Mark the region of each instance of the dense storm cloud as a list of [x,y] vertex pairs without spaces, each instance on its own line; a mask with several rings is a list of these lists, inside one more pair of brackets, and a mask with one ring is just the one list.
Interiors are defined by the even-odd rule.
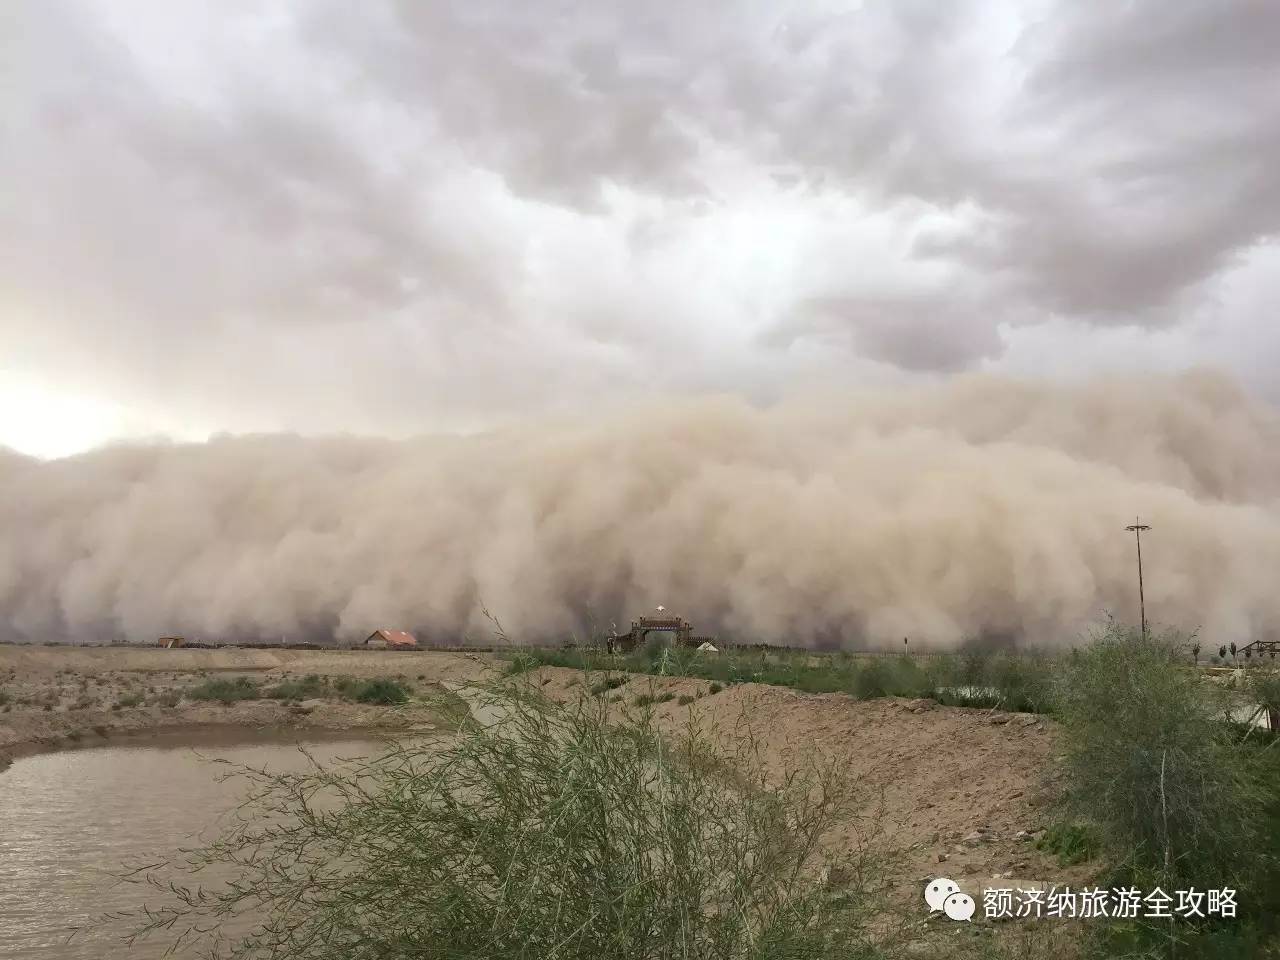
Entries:
[[215,636],[356,635],[373,626],[403,625],[445,638],[482,633],[485,602],[520,636],[555,635],[662,603],[739,637],[862,644],[910,635],[944,644],[980,632],[1062,641],[1106,610],[1133,611],[1131,556],[1119,528],[1139,511],[1154,524],[1149,602],[1159,620],[1233,639],[1276,629],[1280,369],[1280,8],[1269,2],[1073,4],[1057,0],[665,6],[616,2],[284,2],[47,0],[0,12],[0,438],[0,536],[0,633],[30,639],[78,639],[182,630]]
[[[638,4],[338,2],[116,4],[57,0],[7,9],[1,101],[0,384],[21,376],[34,397],[70,390],[119,406],[121,430],[201,436],[216,430],[361,431],[389,435],[492,425],[532,411],[556,412],[664,391],[726,391],[772,399],[798,382],[873,383],[976,370],[1072,375],[1100,367],[1175,370],[1200,362],[1229,368],[1252,390],[1276,399],[1280,136],[1280,12],[1268,2],[1077,4],[1038,0],[764,6],[720,1],[694,10]],[[14,425],[34,413],[6,409],[0,437],[48,453],[66,449]]]
[[358,638],[379,627],[409,627],[434,640],[491,642],[487,606],[518,640],[561,638],[640,614],[660,603],[734,639],[805,644],[954,644],[985,633],[1041,644],[1069,642],[1106,613],[1136,619],[1133,541],[1122,529],[1139,510],[1153,528],[1147,546],[1147,605],[1154,621],[1188,630],[1201,627],[1208,644],[1275,634],[1280,616],[1274,573],[1280,563],[1280,418],[1216,375],[1107,380],[1068,389],[974,375],[937,387],[819,396],[761,408],[732,397],[677,400],[607,416],[547,421],[504,432],[400,441],[270,436],[215,439],[207,444],[118,446],[52,462],[0,456],[0,625],[11,638],[86,640],[123,636],[140,640],[177,630],[207,639]]

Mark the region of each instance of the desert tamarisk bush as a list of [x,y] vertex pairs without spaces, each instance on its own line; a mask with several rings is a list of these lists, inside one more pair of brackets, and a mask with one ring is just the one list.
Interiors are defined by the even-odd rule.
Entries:
[[832,861],[822,851],[824,838],[838,821],[848,831],[852,797],[837,768],[821,765],[767,775],[748,738],[732,737],[738,749],[716,749],[691,725],[678,735],[659,734],[651,709],[620,714],[601,698],[587,697],[566,706],[550,702],[529,683],[515,678],[470,694],[476,718],[450,740],[396,745],[379,757],[290,773],[237,768],[230,775],[247,777],[251,788],[230,829],[209,845],[127,874],[151,903],[125,920],[133,937],[164,936],[183,950],[201,945],[215,956],[331,960],[387,958],[527,958],[531,960],[845,958],[881,956],[885,930],[869,935],[879,890],[871,857]]

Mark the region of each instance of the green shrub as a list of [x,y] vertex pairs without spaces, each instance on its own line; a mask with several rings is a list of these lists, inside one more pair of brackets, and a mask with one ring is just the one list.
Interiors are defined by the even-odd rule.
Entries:
[[669,638],[659,632],[649,635],[640,651],[640,658],[654,665],[658,664],[673,648]]
[[590,693],[594,696],[600,696],[625,684],[628,678],[624,676],[612,676],[607,677],[593,685],[590,689]]
[[641,707],[669,702],[675,699],[676,695],[673,691],[660,694],[644,694],[636,696],[633,702],[637,706]]
[[1051,669],[1053,662],[1040,658],[1007,653],[992,658],[987,667],[986,686],[995,689],[999,707],[1005,710],[1038,713],[1050,712],[1053,705],[1053,680]]
[[677,700],[677,704],[681,706],[685,706],[694,702],[696,698],[695,696],[686,694],[687,695],[681,695]]
[[[252,799],[217,842],[182,858],[126,876],[159,900],[133,914],[141,933],[158,933],[188,948],[227,932],[226,957],[270,956],[283,960],[402,957],[699,960],[847,960],[877,956],[866,930],[883,915],[865,887],[872,873],[865,863],[825,863],[823,839],[843,819],[846,790],[827,769],[794,771],[779,780],[766,777],[751,753],[713,758],[697,739],[664,740],[647,713],[622,726],[610,723],[606,704],[590,697],[557,707],[531,691],[492,693],[500,720],[491,725],[469,724],[449,745],[397,745],[387,755],[344,768],[289,773],[244,769]],[[264,919],[248,932],[218,929],[248,907]],[[234,874],[234,884],[198,887],[207,867]],[[823,881],[836,875],[849,878],[841,888]]]
[[258,685],[251,679],[244,677],[239,677],[232,679],[220,678],[207,680],[187,690],[186,695],[189,699],[218,701],[226,705],[242,700],[257,699],[259,695]]
[[332,688],[342,696],[350,698],[354,698],[355,694],[363,687],[363,682],[351,677],[340,677],[332,682]]
[[265,698],[295,701],[326,697],[330,692],[329,684],[318,675],[312,674],[298,680],[285,680],[265,690],[262,694]]
[[513,676],[525,673],[537,668],[540,664],[539,658],[526,651],[519,651],[511,655],[503,671],[504,676]]
[[1067,808],[1087,824],[1097,825],[1109,864],[1107,883],[1165,890],[1233,888],[1241,905],[1239,918],[1197,921],[1127,920],[1088,928],[1085,956],[1219,960],[1280,955],[1280,755],[1270,734],[1227,720],[1232,694],[1196,669],[1185,654],[1186,642],[1175,635],[1151,636],[1113,626],[1100,639],[1066,659],[1054,706],[1062,721],[1067,758]]
[[989,651],[978,649],[970,649],[961,654],[955,666],[955,674],[954,683],[961,686],[976,687],[986,685],[991,679],[991,663],[993,656]]
[[1248,671],[1245,685],[1247,694],[1263,712],[1263,716],[1270,718],[1280,715],[1280,671],[1270,667],[1266,668],[1256,667]]
[[144,698],[138,693],[122,695],[118,699],[115,706],[121,708],[132,708],[140,706],[143,702]]
[[408,694],[402,685],[390,679],[384,678],[379,678],[363,682],[353,693],[353,698],[359,702],[371,704],[396,705],[404,703],[408,700]]
[[1049,827],[1035,845],[1037,849],[1054,854],[1057,858],[1060,865],[1067,866],[1086,862],[1095,856],[1099,848],[1099,841],[1095,830],[1087,824],[1068,821],[1059,821]]
[[893,667],[892,663],[880,658],[876,658],[865,664],[855,675],[853,681],[853,694],[860,699],[871,699],[891,695],[897,692]]
[[708,695],[714,695],[720,693],[724,688],[719,682],[712,682],[708,689]]
[[909,655],[890,658],[893,694],[897,696],[916,698],[931,696],[933,692],[932,680],[928,673],[915,662]]
[[1245,756],[1231,738],[1224,692],[1185,664],[1181,638],[1146,635],[1114,627],[1065,663],[1059,694],[1069,775],[1069,803],[1088,821],[1098,824],[1121,859],[1173,886],[1239,886],[1257,836],[1256,798]]

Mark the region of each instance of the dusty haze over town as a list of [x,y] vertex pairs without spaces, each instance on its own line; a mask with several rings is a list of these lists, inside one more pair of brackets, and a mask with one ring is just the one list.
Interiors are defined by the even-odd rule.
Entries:
[[214,639],[357,638],[378,627],[413,628],[429,639],[489,641],[486,605],[517,639],[546,640],[628,619],[661,603],[708,629],[745,640],[829,646],[955,645],[977,636],[1065,645],[1107,614],[1138,619],[1131,522],[1143,517],[1148,618],[1220,643],[1280,635],[1280,233],[1280,14],[1268,2],[1072,4],[1050,0],[648,7],[639,4],[338,2],[122,4],[53,0],[9,6],[0,22],[0,639],[89,642],[181,632]]

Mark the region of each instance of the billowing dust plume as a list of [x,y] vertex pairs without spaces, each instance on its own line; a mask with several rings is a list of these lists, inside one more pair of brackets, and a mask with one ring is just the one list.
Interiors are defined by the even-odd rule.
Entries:
[[1134,541],[1123,529],[1138,514],[1154,528],[1144,541],[1147,610],[1153,623],[1202,630],[1207,645],[1262,636],[1280,625],[1280,418],[1214,374],[1056,386],[970,376],[932,387],[808,397],[761,409],[729,398],[683,399],[624,414],[533,423],[475,437],[432,437],[408,441],[270,436],[215,439],[207,444],[118,446],[51,463],[0,454],[0,635],[35,640],[149,639],[171,631],[208,639],[351,639],[379,627],[408,628],[436,642],[491,642],[486,605],[518,640],[542,640],[627,621],[659,604],[737,640],[820,645],[950,645],[978,635],[1011,637],[1030,644],[1068,641],[1109,611],[1131,623],[1138,617]]

